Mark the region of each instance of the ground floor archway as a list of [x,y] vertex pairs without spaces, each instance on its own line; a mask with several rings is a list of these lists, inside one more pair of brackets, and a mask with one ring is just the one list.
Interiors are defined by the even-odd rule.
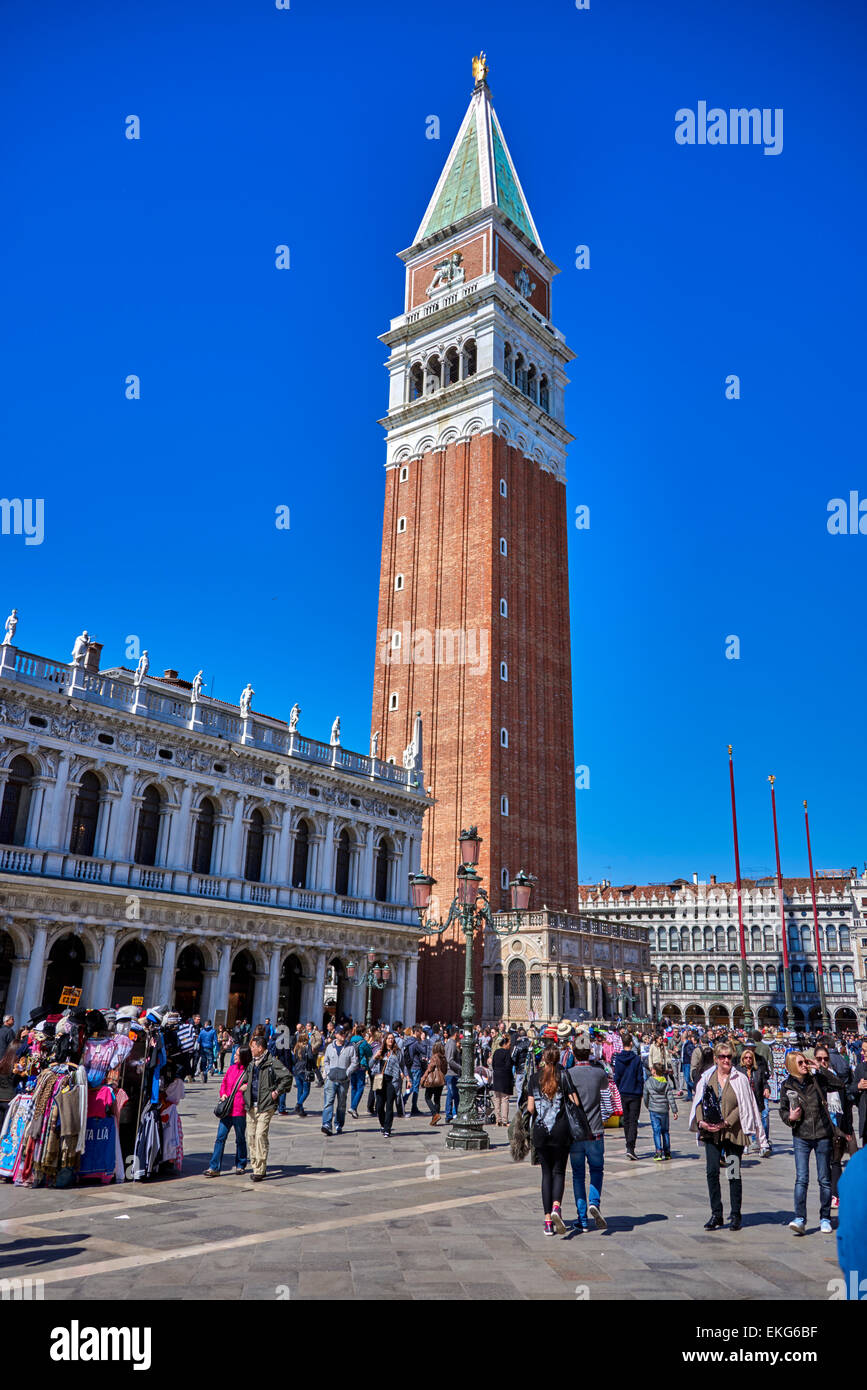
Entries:
[[[53,1013],[61,1012],[60,997],[65,988],[81,988],[86,957],[85,946],[80,938],[72,934],[61,936],[53,945],[49,953],[42,999],[42,1007]],[[84,1001],[86,1006],[90,1006],[88,1001]]]
[[766,1005],[760,1008],[758,1012],[758,1022],[761,1027],[777,1027],[780,1022],[780,1017],[779,1012],[774,1006]]
[[174,1007],[184,1020],[199,1012],[201,1008],[205,967],[203,956],[196,946],[186,946],[178,958],[175,976]]
[[143,942],[136,938],[125,943],[118,954],[115,968],[114,981],[111,998],[111,1007],[118,1008],[130,1005],[134,999],[145,999],[146,992],[147,972],[149,962],[147,950]]
[[303,969],[301,962],[296,955],[292,954],[283,962],[280,979],[276,1022],[285,1024],[294,1029],[298,1023],[305,1022],[301,1018],[301,1002]]
[[0,931],[0,1018],[7,1012],[13,962],[15,958],[15,945],[12,937],[8,932]]
[[255,988],[256,968],[253,956],[246,950],[241,950],[234,958],[230,977],[227,1016],[227,1027],[231,1029],[238,1020],[253,1022]]
[[705,1014],[703,1006],[695,1004],[687,1006],[686,1013],[686,1023],[698,1026],[703,1026],[705,1022]]
[[661,1007],[661,1016],[670,1022],[676,1023],[681,1021],[682,1015],[680,1007],[674,1004],[667,1003]]
[[710,1007],[709,1016],[709,1022],[712,1027],[728,1026],[730,1021],[729,1009],[725,1006],[720,1004],[716,1004]]
[[855,1011],[849,1008],[844,1007],[837,1010],[835,1016],[835,1023],[838,1031],[857,1031],[857,1017]]
[[334,958],[329,962],[326,972],[324,998],[320,1005],[323,1025],[337,1020],[343,1015],[345,1007],[346,984],[345,965],[339,958]]

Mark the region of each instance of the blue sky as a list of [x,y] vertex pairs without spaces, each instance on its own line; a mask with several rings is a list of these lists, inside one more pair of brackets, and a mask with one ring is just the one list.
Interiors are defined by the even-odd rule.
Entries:
[[[570,540],[576,762],[590,766],[590,789],[577,793],[580,878],[638,881],[732,872],[726,743],[735,744],[743,868],[766,872],[774,865],[766,774],[776,772],[784,871],[805,870],[801,799],[809,797],[817,867],[861,865],[867,852],[863,763],[865,536],[829,536],[827,502],[867,486],[864,458],[864,7],[734,0],[724,8],[596,0],[582,13],[568,0],[475,2],[472,21],[395,1],[293,0],[285,12],[268,3],[27,5],[16,0],[3,7],[7,68],[0,93],[7,209],[0,230],[5,275],[0,424],[5,496],[45,497],[46,538],[40,547],[0,536],[1,603],[19,606],[21,647],[63,658],[84,625],[104,643],[104,663],[123,662],[126,635],[139,634],[156,671],[173,666],[189,679],[201,665],[215,695],[234,700],[251,679],[258,708],[285,718],[298,699],[306,732],[324,739],[339,711],[346,745],[367,750],[374,653],[387,391],[380,334],[403,305],[399,250],[411,241],[471,94],[470,56],[486,47],[495,104],[547,252],[563,270],[555,282],[554,319],[578,355],[571,369],[568,507],[591,506],[591,529]],[[784,151],[676,144],[675,110],[709,104],[784,109]],[[291,270],[275,270],[274,247],[290,245]],[[141,400],[124,399],[127,374],[141,376]],[[591,269],[574,268],[576,244],[591,246]],[[727,374],[741,377],[741,400],[724,399]],[[442,140],[424,138],[428,115],[440,115]],[[124,139],[129,114],[141,117],[141,140]],[[290,530],[273,526],[279,504],[291,508]],[[727,636],[740,637],[740,660],[725,659]]]

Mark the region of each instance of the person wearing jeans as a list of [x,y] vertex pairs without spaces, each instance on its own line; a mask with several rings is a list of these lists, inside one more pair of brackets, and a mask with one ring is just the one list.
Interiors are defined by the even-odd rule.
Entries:
[[331,1134],[331,1124],[336,1111],[336,1134],[342,1133],[345,1121],[350,1077],[358,1067],[358,1056],[356,1050],[346,1042],[344,1029],[340,1026],[334,1030],[333,1039],[326,1048],[323,1061],[325,1076],[324,1104],[322,1116],[322,1133]]
[[795,1166],[794,1219],[788,1224],[794,1235],[804,1236],[806,1228],[810,1152],[815,1152],[820,1201],[820,1231],[824,1234],[831,1234],[831,1177],[830,1172],[833,1127],[828,1108],[827,1095],[829,1090],[845,1090],[845,1080],[827,1066],[821,1066],[802,1052],[793,1051],[786,1056],[785,1063],[789,1074],[782,1086],[779,1110],[781,1120],[792,1129]]
[[[579,1027],[573,1043],[574,1066],[568,1070],[567,1077],[572,1088],[579,1098],[591,1137],[587,1139],[574,1139],[570,1147],[570,1162],[572,1170],[573,1188],[579,1227],[585,1231],[591,1230],[590,1219],[594,1221],[597,1229],[605,1230],[608,1226],[600,1211],[604,1168],[604,1145],[601,1094],[610,1084],[610,1075],[602,1064],[590,1060],[591,1042],[589,1030]],[[585,1165],[589,1170],[590,1186],[588,1194],[585,1182]]]
[[450,1123],[457,1115],[459,1104],[458,1082],[460,1081],[462,1068],[462,1055],[461,1044],[457,1029],[453,1027],[449,1031],[449,1035],[445,1044],[445,1053],[447,1061],[445,1123]]

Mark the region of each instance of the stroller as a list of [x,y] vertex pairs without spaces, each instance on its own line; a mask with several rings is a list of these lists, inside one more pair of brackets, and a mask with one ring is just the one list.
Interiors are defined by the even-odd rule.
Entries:
[[474,1075],[476,1083],[475,1113],[483,1124],[494,1124],[496,1120],[496,1114],[493,1103],[492,1094],[492,1077],[490,1068],[476,1064]]

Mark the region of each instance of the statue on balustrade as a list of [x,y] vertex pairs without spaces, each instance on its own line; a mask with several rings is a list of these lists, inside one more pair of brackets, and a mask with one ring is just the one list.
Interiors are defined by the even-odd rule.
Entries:
[[289,731],[293,732],[297,731],[299,718],[301,713],[301,706],[296,702],[291,709],[289,723]]
[[72,655],[72,665],[77,667],[82,665],[85,659],[90,642],[89,634],[85,629],[75,640]]
[[10,615],[7,617],[5,625],[5,632],[2,645],[12,645],[18,621],[18,609],[13,609]]
[[134,687],[140,687],[143,681],[149,670],[149,661],[148,650],[144,649],[140,658],[134,676]]
[[249,718],[252,712],[252,699],[255,693],[251,683],[248,683],[241,694],[240,701],[240,711],[243,717]]
[[195,676],[192,683],[192,688],[191,699],[193,704],[197,703],[200,699],[203,683],[203,671],[199,670]]
[[340,717],[337,716],[332,726],[330,742],[331,746],[340,746],[341,742]]
[[371,751],[370,756],[375,759],[378,758],[378,752],[380,731],[376,731],[372,736],[371,745]]

